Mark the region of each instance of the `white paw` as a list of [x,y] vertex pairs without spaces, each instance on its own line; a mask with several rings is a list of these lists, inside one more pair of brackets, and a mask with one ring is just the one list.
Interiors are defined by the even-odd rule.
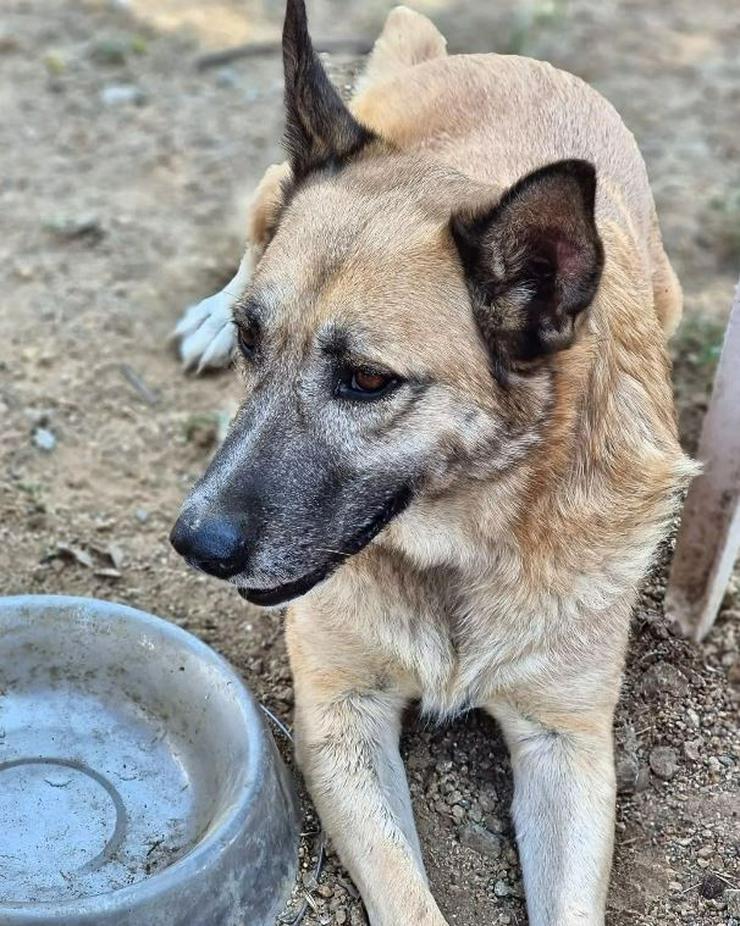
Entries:
[[224,367],[229,363],[235,342],[235,331],[232,321],[232,307],[242,292],[248,279],[245,260],[235,277],[219,292],[187,309],[173,332],[173,337],[180,340],[179,351],[185,370],[195,367],[198,373],[208,368]]
[[233,346],[235,334],[232,319],[233,297],[222,291],[188,308],[175,329],[174,336],[180,339],[179,352],[185,369],[196,367],[198,372],[210,367],[222,367],[228,364]]

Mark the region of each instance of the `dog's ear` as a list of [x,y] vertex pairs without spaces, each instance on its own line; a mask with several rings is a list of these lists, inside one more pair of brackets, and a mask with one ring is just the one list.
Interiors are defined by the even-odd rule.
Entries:
[[596,175],[593,165],[583,160],[566,160],[545,166],[517,182],[496,205],[476,215],[455,215],[451,221],[451,230],[461,258],[479,327],[488,346],[501,362],[527,362],[572,345],[577,319],[595,297],[603,264],[603,250],[594,219]]
[[285,142],[294,177],[300,179],[312,170],[325,165],[340,162],[358,151],[373,138],[373,134],[354,119],[330,81],[314,50],[309,34],[304,0],[287,0],[282,44],[285,81],[285,102],[287,119]]

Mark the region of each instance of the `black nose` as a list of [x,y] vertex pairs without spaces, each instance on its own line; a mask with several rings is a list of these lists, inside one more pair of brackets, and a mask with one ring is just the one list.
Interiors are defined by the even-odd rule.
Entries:
[[170,541],[175,550],[194,567],[219,578],[228,578],[242,572],[245,568],[247,556],[245,531],[240,523],[222,515],[199,516],[186,510],[179,517],[170,534]]

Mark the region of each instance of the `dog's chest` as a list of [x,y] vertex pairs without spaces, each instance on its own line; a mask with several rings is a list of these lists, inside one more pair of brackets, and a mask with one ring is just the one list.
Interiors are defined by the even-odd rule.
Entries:
[[487,608],[472,609],[468,603],[464,606],[447,597],[432,604],[422,619],[412,611],[396,613],[380,630],[384,637],[383,648],[392,658],[414,697],[419,699],[424,713],[446,716],[489,703],[496,693],[524,682],[543,668],[546,661],[541,647],[542,633],[530,623],[525,629],[516,629],[516,620],[511,610],[501,614],[492,613],[490,601]]

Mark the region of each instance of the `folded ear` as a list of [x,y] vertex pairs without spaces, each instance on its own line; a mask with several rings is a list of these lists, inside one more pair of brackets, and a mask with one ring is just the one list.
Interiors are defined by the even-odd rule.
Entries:
[[564,160],[539,169],[514,185],[496,205],[477,215],[457,215],[451,219],[451,228],[464,268],[478,325],[490,349],[504,362],[530,361],[573,344],[576,321],[595,296],[603,264],[603,250],[594,219],[596,175],[593,165],[583,160]]
[[344,104],[329,79],[313,48],[309,34],[304,0],[287,0],[283,34],[283,57],[285,81],[285,102],[287,119],[285,143],[295,178],[299,179],[311,170],[329,164],[338,162],[352,155],[373,138],[372,133],[357,122]]

